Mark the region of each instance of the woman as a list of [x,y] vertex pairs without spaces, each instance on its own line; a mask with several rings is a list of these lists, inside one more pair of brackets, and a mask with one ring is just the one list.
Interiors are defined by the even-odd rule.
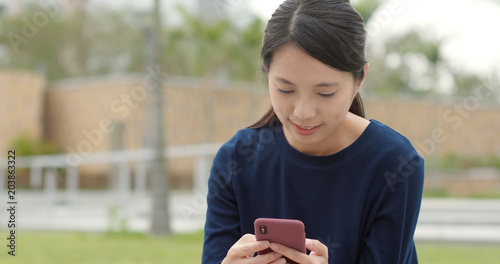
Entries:
[[[359,91],[368,69],[365,53],[366,35],[362,18],[348,1],[332,0],[287,0],[275,11],[266,28],[261,49],[262,69],[267,76],[272,107],[262,118],[249,128],[243,129],[222,146],[215,158],[209,181],[208,205],[202,263],[285,263],[285,257],[299,263],[418,263],[413,238],[421,202],[424,172],[423,161],[407,139],[388,127],[375,120],[366,120]],[[253,222],[258,217],[298,219],[305,223],[308,253],[304,254],[282,245],[255,240]],[[262,256],[253,253],[270,247],[273,251]]]

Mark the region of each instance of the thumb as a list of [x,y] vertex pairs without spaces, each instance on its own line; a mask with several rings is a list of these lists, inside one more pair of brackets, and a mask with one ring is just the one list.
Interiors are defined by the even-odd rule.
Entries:
[[324,244],[317,240],[313,239],[306,239],[306,248],[310,250],[311,251],[311,255],[315,255],[323,257],[328,258],[328,248]]

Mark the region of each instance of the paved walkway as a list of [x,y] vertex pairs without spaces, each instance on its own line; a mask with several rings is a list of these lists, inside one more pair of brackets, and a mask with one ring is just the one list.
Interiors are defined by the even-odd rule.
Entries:
[[469,242],[489,243],[487,242],[500,243],[500,199],[424,199],[422,205],[418,224],[415,236],[415,240],[444,241]]
[[[146,194],[132,193],[127,199],[119,194],[108,191],[81,191],[72,203],[68,203],[64,192],[59,192],[49,197],[41,191],[30,191],[16,190],[18,230],[50,230],[99,232],[111,230],[117,230],[125,226],[129,231],[144,232],[148,231],[150,227],[150,221],[149,217],[151,210],[150,198]],[[206,207],[205,198],[202,194],[194,195],[190,192],[174,192],[169,204],[172,217],[172,229],[178,233],[188,232],[201,229],[204,223]],[[0,197],[0,203],[7,207],[6,194]],[[0,223],[7,223],[6,215],[2,213]],[[1,224],[0,229],[4,229],[7,225]],[[54,202],[48,204],[47,199]],[[126,222],[120,221],[127,218]]]
[[[100,232],[110,230],[118,230],[122,227],[126,227],[129,231],[148,232],[150,225],[150,199],[146,194],[132,193],[128,197],[108,191],[81,191],[72,203],[66,202],[65,193],[59,192],[49,197],[41,191],[29,191],[17,190],[17,214],[16,218],[18,230],[47,230]],[[459,242],[500,243],[500,200],[476,199],[424,199],[415,238],[422,241],[448,241]],[[170,209],[172,217],[172,229],[178,233],[183,233],[203,229],[206,208],[205,197],[201,192],[194,195],[190,192],[173,192],[170,201]],[[2,210],[0,229],[5,229],[8,221],[6,211]],[[6,194],[1,192],[0,202],[7,207]],[[52,200],[52,205],[46,202]]]

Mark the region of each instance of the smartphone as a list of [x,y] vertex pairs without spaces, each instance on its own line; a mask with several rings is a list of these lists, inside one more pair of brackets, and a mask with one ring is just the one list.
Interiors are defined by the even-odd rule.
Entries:
[[[275,242],[289,247],[306,254],[305,237],[305,230],[303,222],[299,220],[289,219],[267,218],[259,218],[254,221],[255,236],[257,241],[267,240],[271,242]],[[271,252],[271,249],[268,249],[258,252],[258,254],[265,254]],[[287,259],[287,263],[297,263],[288,259]]]

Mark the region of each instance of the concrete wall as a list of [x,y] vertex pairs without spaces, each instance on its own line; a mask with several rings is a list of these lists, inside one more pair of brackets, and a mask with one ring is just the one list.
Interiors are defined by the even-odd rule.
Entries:
[[[451,154],[478,156],[500,155],[500,142],[497,138],[500,128],[500,107],[496,105],[488,105],[474,98],[457,99],[450,102],[441,102],[436,100],[403,98],[384,99],[372,96],[364,98],[367,117],[379,120],[409,138],[422,155],[440,157]],[[124,77],[84,80],[53,84],[47,92],[48,107],[47,116],[51,123],[48,125],[49,137],[58,142],[61,148],[77,150],[80,142],[89,140],[87,135],[99,128],[101,122],[108,120],[114,124],[122,123],[124,127],[124,148],[129,149],[142,147],[143,133],[150,127],[145,119],[149,95],[140,93],[141,76]],[[254,122],[267,110],[270,105],[266,88],[262,85],[235,84],[222,86],[206,81],[195,79],[172,78],[165,85],[165,93],[167,129],[166,138],[169,145],[193,144],[207,142],[220,142],[228,140],[237,130]],[[103,130],[104,139],[93,147],[93,151],[104,151],[110,149],[110,139],[114,133],[105,134]],[[470,103],[475,99],[477,104]]]
[[[51,84],[47,91],[42,90],[46,82],[37,74],[2,72],[0,76],[2,82],[17,88],[3,89],[8,94],[2,98],[4,110],[0,141],[0,148],[5,149],[6,140],[24,129],[31,131],[38,138],[44,126],[47,137],[58,144],[60,150],[78,155],[120,148],[127,149],[142,148],[149,138],[146,133],[151,130],[151,124],[146,117],[152,95],[147,92],[145,75],[139,74],[135,75],[111,76],[66,80]],[[467,156],[500,156],[500,141],[498,137],[500,130],[500,105],[488,105],[479,98],[471,97],[445,102],[430,99],[420,100],[408,98],[384,99],[365,95],[364,100],[368,118],[374,118],[388,125],[408,138],[422,155],[429,160],[452,154]],[[179,145],[226,141],[239,129],[249,125],[258,119],[270,106],[267,91],[264,84],[231,83],[222,85],[206,80],[191,78],[168,77],[165,84],[166,128],[165,138],[169,145]],[[183,159],[170,163],[170,170],[180,185],[189,183],[193,159]],[[107,166],[97,167],[85,168],[85,174],[105,175],[109,170]],[[45,124],[41,125],[42,95],[46,93]]]
[[[107,151],[121,145],[123,149],[136,149],[146,146],[152,126],[147,117],[147,112],[151,105],[150,100],[152,96],[145,87],[144,75],[134,75],[70,80],[53,83],[47,91],[47,137],[57,143],[60,149],[70,154],[74,161],[90,152]],[[166,130],[165,139],[168,145],[178,145],[197,144],[207,142],[223,142],[228,140],[238,128],[248,126],[270,105],[264,85],[257,91],[252,91],[255,87],[250,87],[246,84],[237,84],[230,89],[215,89],[213,83],[197,79],[171,77],[165,84],[164,99],[166,103]],[[192,172],[193,158],[183,158],[170,163],[169,168],[174,181],[181,185],[190,184],[189,179]],[[106,175],[110,168],[105,166],[82,167],[81,173],[85,174]],[[123,133],[118,132],[118,126],[123,127]],[[122,134],[123,140],[119,139]]]
[[446,102],[441,102],[434,100],[422,100],[402,99],[384,100],[373,98],[367,98],[366,103],[368,115],[390,126],[410,139],[415,148],[426,158],[438,158],[449,155],[456,154],[462,156],[483,157],[500,156],[500,141],[497,136],[500,132],[500,106],[488,104],[475,97],[469,97]]
[[33,140],[39,140],[43,135],[43,124],[42,126],[44,94],[46,86],[46,82],[44,77],[38,74],[32,72],[13,70],[1,70],[0,76],[0,156],[7,156],[7,152],[13,140],[22,133],[28,133]]

